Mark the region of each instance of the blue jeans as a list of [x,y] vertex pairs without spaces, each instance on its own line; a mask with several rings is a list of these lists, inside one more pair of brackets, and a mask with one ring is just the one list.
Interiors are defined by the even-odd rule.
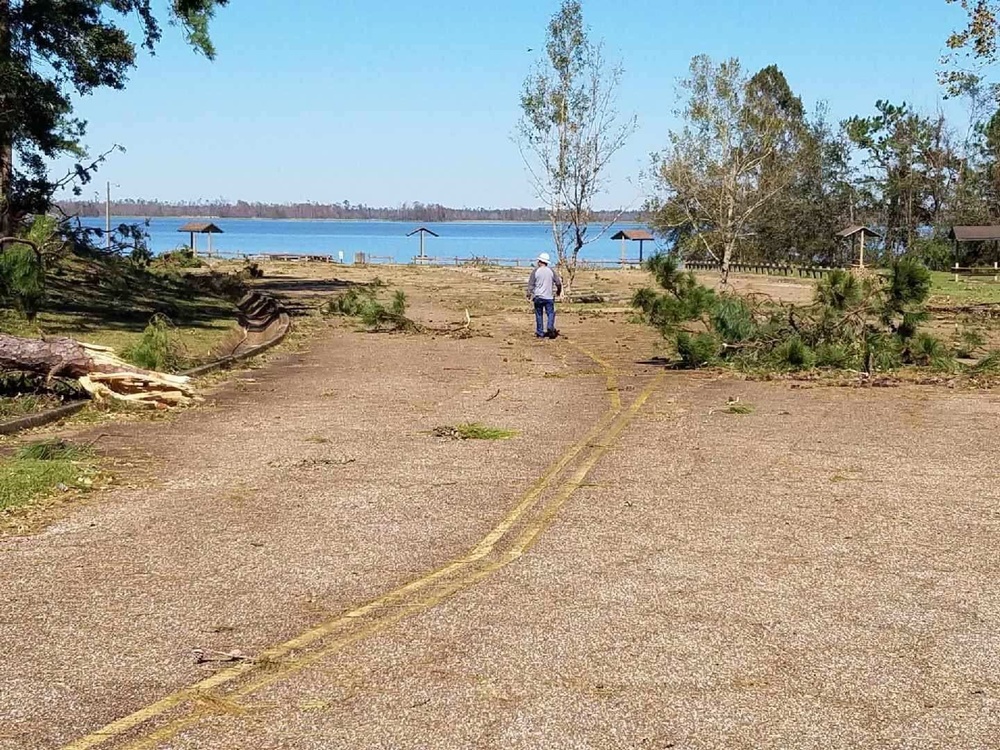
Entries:
[[[536,323],[536,336],[544,336],[547,330],[555,330],[555,307],[553,299],[536,298],[533,299]],[[547,327],[543,328],[543,311],[547,317],[548,323]]]

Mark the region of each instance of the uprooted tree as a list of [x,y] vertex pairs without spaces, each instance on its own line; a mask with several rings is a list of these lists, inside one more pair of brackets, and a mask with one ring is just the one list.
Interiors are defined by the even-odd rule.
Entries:
[[563,0],[562,6],[549,22],[545,57],[525,81],[521,99],[522,116],[518,124],[517,141],[537,195],[548,211],[554,245],[567,290],[571,290],[580,252],[588,244],[601,237],[613,222],[603,223],[597,232],[590,231],[593,218],[593,201],[605,190],[609,163],[636,129],[636,117],[620,118],[616,108],[616,98],[622,74],[621,66],[606,66],[601,43],[593,42],[584,23],[581,4],[578,0]]
[[674,256],[656,255],[647,264],[661,291],[645,287],[634,294],[633,305],[675,345],[681,367],[695,367],[726,363],[746,369],[782,369],[799,370],[817,367],[875,372],[892,370],[906,363],[943,370],[953,369],[954,359],[943,343],[918,328],[928,317],[925,305],[930,289],[930,274],[921,264],[906,256],[894,262],[886,276],[877,275],[860,278],[846,271],[834,270],[818,284],[813,304],[804,307],[779,303],[761,295],[741,296],[730,292],[718,293],[700,284],[692,272],[681,271]]
[[49,340],[30,339],[0,333],[0,369],[41,374],[49,380],[59,375],[78,379],[81,386],[97,400],[112,398],[137,404],[164,406],[189,403],[195,397],[188,377],[161,373],[133,366],[116,357],[111,349],[78,342],[68,338],[57,338]]

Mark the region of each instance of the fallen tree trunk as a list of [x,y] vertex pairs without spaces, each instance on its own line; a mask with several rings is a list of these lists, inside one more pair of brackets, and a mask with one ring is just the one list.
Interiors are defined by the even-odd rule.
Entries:
[[84,344],[70,338],[32,339],[0,334],[0,369],[36,372],[50,378],[59,375],[80,377],[92,372],[142,372],[142,370],[129,365],[116,357],[107,348]]
[[114,355],[112,349],[79,342],[70,338],[32,339],[0,334],[0,370],[17,370],[39,373],[50,379],[60,374],[77,378],[85,390],[98,400],[108,397],[134,403],[153,405],[171,405],[187,403],[195,397],[193,390],[189,385],[190,378],[146,370],[130,365]]

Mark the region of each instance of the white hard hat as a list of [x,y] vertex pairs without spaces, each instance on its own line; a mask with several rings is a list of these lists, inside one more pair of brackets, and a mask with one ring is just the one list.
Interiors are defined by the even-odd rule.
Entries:
[[550,260],[550,257],[548,253],[543,252],[538,256],[537,260],[546,264],[549,264]]

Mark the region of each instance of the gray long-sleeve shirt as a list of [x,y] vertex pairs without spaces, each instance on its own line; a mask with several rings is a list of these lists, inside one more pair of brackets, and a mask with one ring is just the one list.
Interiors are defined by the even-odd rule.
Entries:
[[556,272],[547,265],[541,265],[532,270],[526,286],[526,295],[532,299],[554,299],[557,295],[561,294],[562,288],[561,280]]

